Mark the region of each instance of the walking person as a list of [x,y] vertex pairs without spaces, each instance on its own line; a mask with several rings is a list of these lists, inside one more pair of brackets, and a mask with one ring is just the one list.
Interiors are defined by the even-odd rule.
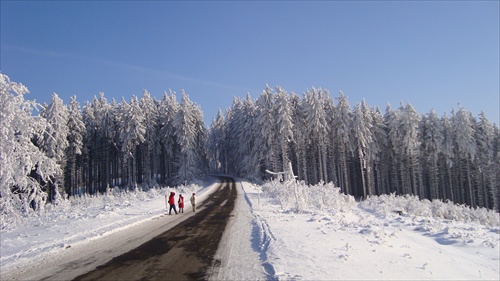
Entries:
[[178,214],[175,203],[176,203],[175,200],[175,192],[171,192],[169,198],[170,209],[169,210],[169,215],[171,215],[172,208],[174,210],[175,214]]
[[179,196],[178,202],[179,208],[179,213],[183,213],[184,209],[184,198],[181,193]]
[[197,201],[196,198],[195,193],[193,193],[190,199],[191,205],[192,203],[193,212],[197,211],[196,210],[196,205]]

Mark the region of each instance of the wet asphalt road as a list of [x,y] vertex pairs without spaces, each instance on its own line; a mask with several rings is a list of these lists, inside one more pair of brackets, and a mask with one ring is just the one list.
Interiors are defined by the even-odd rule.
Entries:
[[[221,187],[216,191],[198,207],[204,207],[194,215],[181,222],[176,226],[136,248],[126,253],[116,257],[107,263],[98,267],[94,270],[79,276],[73,280],[206,280],[205,276],[208,269],[216,264],[214,257],[234,206],[237,193],[235,181],[228,177],[221,177]],[[192,211],[190,203],[186,202],[185,212]]]

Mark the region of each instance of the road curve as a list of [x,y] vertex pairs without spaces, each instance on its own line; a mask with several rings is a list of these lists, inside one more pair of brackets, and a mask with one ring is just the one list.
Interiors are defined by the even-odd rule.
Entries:
[[[155,237],[151,240],[128,252],[114,258],[110,261],[85,274],[78,276],[73,280],[204,280],[208,269],[212,266],[217,249],[235,203],[237,195],[236,185],[233,179],[229,177],[219,177],[222,182],[221,187],[202,203],[204,208],[169,230]],[[186,211],[191,211],[188,201]]]

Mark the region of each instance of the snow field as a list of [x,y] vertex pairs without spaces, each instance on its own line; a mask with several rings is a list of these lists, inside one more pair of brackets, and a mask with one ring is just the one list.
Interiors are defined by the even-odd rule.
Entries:
[[[429,207],[427,202],[422,202],[415,198],[394,196],[378,197],[359,203],[345,195],[332,191],[332,185],[307,187],[270,183],[260,186],[244,183],[244,189],[254,212],[255,224],[260,226],[260,240],[263,244],[260,248],[262,261],[274,274],[271,279],[282,280],[433,280],[496,280],[500,279],[499,262],[499,231],[498,214],[477,215],[485,220],[471,219],[473,211],[466,208],[451,206],[457,220],[451,220],[419,215],[409,215],[408,210],[412,213],[433,214],[422,211]],[[405,210],[401,215],[393,210]],[[409,208],[400,208],[409,205],[413,206],[413,211]],[[326,196],[330,196],[328,200],[320,200]]]

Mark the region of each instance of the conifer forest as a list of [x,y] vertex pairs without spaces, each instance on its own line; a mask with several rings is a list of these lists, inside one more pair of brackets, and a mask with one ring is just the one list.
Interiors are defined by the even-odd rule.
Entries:
[[462,107],[440,116],[432,110],[420,115],[409,103],[383,109],[371,107],[363,100],[351,106],[342,91],[335,98],[326,90],[313,88],[300,94],[266,86],[258,98],[234,98],[231,108],[219,112],[209,125],[204,123],[202,109],[182,90],[179,100],[175,92],[165,92],[160,100],[153,97],[146,89],[141,97],[132,96],[129,100],[107,100],[102,92],[89,101],[80,102],[74,96],[66,105],[55,92],[48,104],[39,104],[26,98],[27,87],[0,73],[0,209],[1,213],[25,213],[73,196],[91,195],[108,192],[111,188],[131,189],[181,185],[195,180],[208,173],[227,174],[257,182],[270,179],[274,176],[266,171],[281,172],[291,168],[297,180],[311,185],[331,182],[343,192],[361,199],[380,194],[415,195],[421,199],[449,201],[474,208],[481,207],[500,211],[500,134],[498,124],[491,123],[482,111],[477,117]]

